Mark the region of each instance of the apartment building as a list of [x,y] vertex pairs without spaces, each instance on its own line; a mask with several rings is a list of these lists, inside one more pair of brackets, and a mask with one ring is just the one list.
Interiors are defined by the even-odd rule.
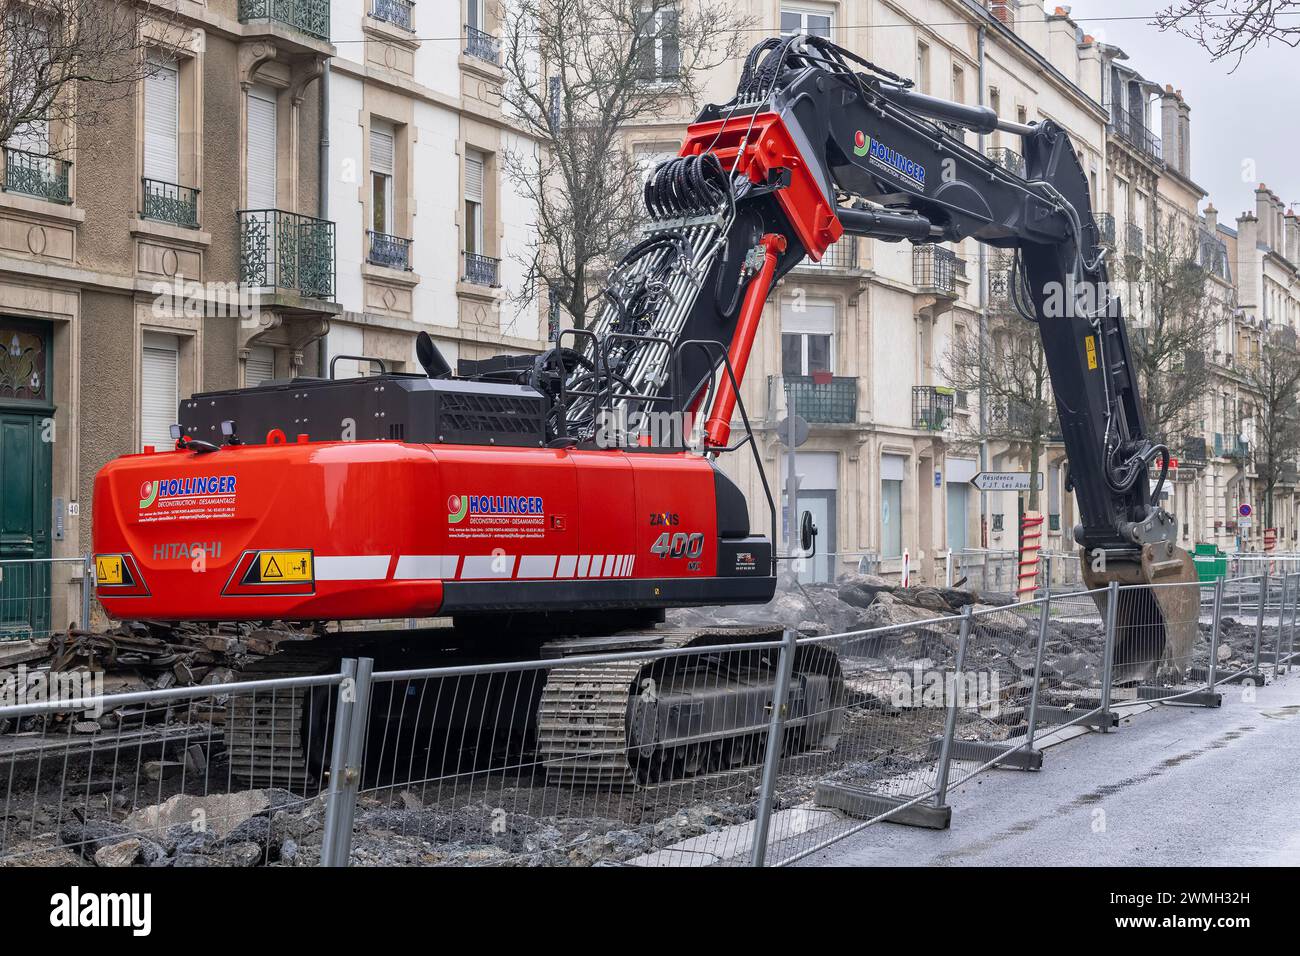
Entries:
[[[934,580],[946,549],[1016,547],[1019,503],[1015,494],[979,494],[969,482],[980,469],[1026,471],[1022,447],[981,440],[978,396],[948,386],[943,364],[954,335],[1006,315],[1005,279],[1010,266],[973,241],[954,246],[910,246],[845,237],[819,263],[805,261],[782,280],[766,310],[743,390],[771,488],[784,489],[786,464],[775,426],[791,408],[810,423],[809,439],[796,452],[799,509],[812,511],[822,532],[810,577],[828,579],[865,558],[884,574],[899,574],[906,553],[912,571]],[[1105,183],[1107,114],[1102,105],[1100,49],[1065,15],[1047,17],[1040,6],[943,0],[904,3],[887,0],[754,0],[739,7],[756,25],[752,35],[803,32],[831,37],[886,69],[914,78],[920,91],[993,108],[1005,119],[1024,122],[1052,119],[1068,130],[1099,196]],[[684,112],[630,134],[630,148],[648,164],[675,153],[689,115]],[[984,137],[954,129],[952,134],[1014,169],[1022,162],[1015,137],[1000,133]],[[748,455],[723,458],[747,494],[757,523],[764,522],[762,484]],[[1061,448],[1057,442],[1039,464],[1052,478],[1043,494],[1056,514],[1070,512],[1061,492]],[[724,102],[735,90],[740,63],[709,77],[704,99]]]
[[[329,79],[329,210],[338,227],[338,300],[343,312],[333,319],[327,341],[330,359],[355,355],[380,360],[391,370],[416,368],[413,343],[420,330],[429,331],[448,360],[481,358],[505,351],[538,351],[544,346],[546,317],[535,303],[518,302],[524,268],[521,264],[535,234],[532,209],[502,169],[506,152],[528,153],[535,145],[518,133],[503,113],[499,5],[489,0],[455,0],[420,6],[406,0],[336,0],[333,6],[333,37],[337,49]],[[337,374],[367,373],[375,363],[338,358]]]
[[[318,214],[321,75],[331,48],[328,7],[322,3],[272,5],[263,0],[209,0],[145,21],[141,38],[151,67],[126,97],[114,100],[98,123],[81,130],[56,121],[31,123],[3,147],[4,167],[0,179],[0,377],[0,465],[5,499],[0,559],[75,556],[91,549],[91,483],[99,467],[116,456],[169,446],[179,400],[195,392],[318,371],[318,342],[338,308],[334,299],[334,227]],[[79,572],[64,564],[55,570],[51,604],[29,611],[61,625],[76,617]],[[28,620],[25,624],[42,631],[49,621]],[[237,283],[251,291],[240,305]]]

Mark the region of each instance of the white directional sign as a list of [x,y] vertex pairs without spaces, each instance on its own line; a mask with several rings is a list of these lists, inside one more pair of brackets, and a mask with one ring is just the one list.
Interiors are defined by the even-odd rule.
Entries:
[[[973,486],[982,491],[1025,491],[1030,489],[1030,474],[1026,472],[979,472],[969,481]],[[1043,483],[1041,473],[1037,473],[1037,486],[1041,490]]]

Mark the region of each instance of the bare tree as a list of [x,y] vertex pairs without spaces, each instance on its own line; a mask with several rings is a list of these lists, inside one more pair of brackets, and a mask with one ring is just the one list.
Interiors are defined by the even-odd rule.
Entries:
[[1300,454],[1300,357],[1296,345],[1296,334],[1293,329],[1282,327],[1271,332],[1245,362],[1239,363],[1247,393],[1254,402],[1254,461],[1256,473],[1264,488],[1262,519],[1265,527],[1273,527],[1273,497],[1284,472],[1295,467]]
[[1037,327],[1015,315],[991,315],[983,341],[977,332],[963,331],[956,335],[941,366],[941,374],[953,388],[981,394],[985,409],[983,437],[1006,442],[1017,450],[1031,477],[1028,502],[1029,510],[1039,510],[1039,488],[1036,480],[1043,452],[1056,427],[1056,411],[1047,362]]
[[1164,30],[1171,30],[1193,39],[1208,51],[1214,60],[1232,59],[1234,71],[1247,53],[1261,43],[1267,45],[1275,41],[1294,47],[1300,46],[1300,0],[1181,0],[1157,14],[1153,24]]
[[1213,342],[1218,328],[1229,319],[1228,290],[1218,290],[1210,276],[1223,265],[1216,239],[1202,236],[1193,222],[1172,212],[1158,216],[1152,233],[1139,249],[1127,250],[1116,266],[1116,275],[1129,283],[1134,311],[1127,319],[1130,343],[1146,416],[1148,438],[1166,444],[1176,456],[1185,440],[1200,427],[1202,401],[1212,375],[1205,358],[1207,343]]
[[630,243],[645,215],[642,188],[644,174],[623,140],[630,128],[676,114],[684,103],[695,104],[703,75],[739,52],[741,22],[725,0],[514,0],[500,5],[504,37],[505,105],[538,146],[530,151],[505,150],[502,169],[537,212],[537,238],[518,258],[526,269],[519,300],[533,302],[543,292],[566,307],[578,328],[585,327],[600,293],[595,281]]
[[174,19],[165,8],[112,0],[0,0],[0,142],[39,152],[58,153],[67,141],[49,137],[52,127],[91,126],[109,101],[133,94],[136,82],[150,70],[144,54],[146,20],[162,25]]

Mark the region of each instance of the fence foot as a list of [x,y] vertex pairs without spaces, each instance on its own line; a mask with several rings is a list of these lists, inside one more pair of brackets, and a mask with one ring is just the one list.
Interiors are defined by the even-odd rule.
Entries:
[[[974,741],[953,741],[950,759],[983,763],[1004,754],[1008,755],[1006,759],[996,764],[998,768],[1025,770],[1041,770],[1043,761],[1042,751],[1021,746]],[[936,737],[929,745],[929,757],[938,757],[942,741]]]
[[1266,681],[1262,672],[1256,671],[1242,671],[1220,680],[1219,684],[1243,684],[1248,682],[1257,687],[1261,687],[1265,686]]
[[[906,799],[891,797],[874,793],[863,787],[846,784],[819,783],[816,788],[814,801],[816,805],[839,810],[852,817],[865,820],[875,818],[907,803]],[[940,830],[949,829],[951,820],[951,807],[947,805],[937,807],[921,801],[884,818],[885,821],[903,825]]]
[[1222,698],[1219,693],[1210,691],[1202,691],[1191,693],[1184,693],[1157,686],[1138,686],[1137,691],[1138,700],[1158,701],[1174,698],[1168,702],[1175,705],[1183,705],[1216,708],[1221,706]]
[[1038,719],[1040,726],[1046,725],[1049,729],[1056,729],[1054,725],[1061,725],[1072,723],[1098,730],[1117,728],[1119,724],[1119,715],[1112,711],[1099,711],[1083,717],[1074,717],[1073,712],[1060,707],[1040,705]]

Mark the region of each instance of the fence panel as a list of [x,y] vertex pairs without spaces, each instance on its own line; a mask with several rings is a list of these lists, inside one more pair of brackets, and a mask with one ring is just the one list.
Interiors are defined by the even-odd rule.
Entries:
[[[240,736],[233,724],[237,701],[249,694],[252,685],[222,684],[104,696],[100,678],[86,671],[24,673],[21,696],[48,698],[47,702],[0,706],[0,865],[67,864],[178,866],[308,865],[316,861],[328,803],[322,763],[305,773],[293,773],[269,726],[259,721]],[[258,683],[255,692],[268,703],[270,721],[285,713],[287,702],[305,693],[319,696],[319,705],[302,711],[301,736],[321,741],[320,755],[328,754],[328,734],[317,732],[331,725],[340,674]],[[273,768],[267,781],[252,781],[240,768],[251,764]]]
[[[80,556],[67,558],[0,560],[0,642],[41,639],[66,628],[71,621],[86,627],[91,579],[87,557]],[[69,582],[80,579],[80,588],[68,588]]]

